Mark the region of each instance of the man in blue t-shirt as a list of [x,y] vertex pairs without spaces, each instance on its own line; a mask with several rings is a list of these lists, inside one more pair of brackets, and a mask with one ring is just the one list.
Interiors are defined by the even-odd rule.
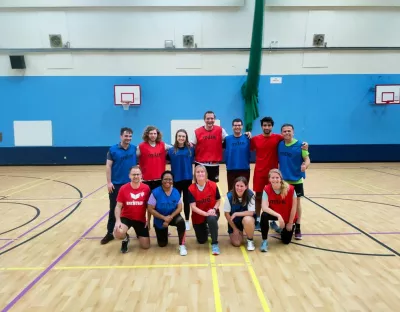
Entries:
[[278,146],[279,168],[285,181],[294,186],[297,197],[297,210],[298,218],[295,225],[295,239],[302,240],[302,236],[300,226],[302,213],[301,204],[301,199],[304,195],[303,180],[305,177],[305,172],[310,164],[309,151],[301,149],[303,142],[294,139],[294,127],[290,124],[284,124],[280,129],[285,141],[281,141]]
[[101,241],[101,244],[106,244],[114,239],[113,233],[116,220],[115,215],[115,209],[117,201],[118,192],[122,185],[130,182],[129,174],[131,167],[136,166],[137,165],[136,150],[136,146],[131,144],[133,131],[129,128],[125,127],[120,129],[120,143],[111,146],[107,154],[106,169],[107,187],[109,195],[110,208],[107,226],[107,233]]
[[232,121],[233,134],[226,137],[223,143],[223,147],[225,150],[224,155],[226,164],[228,189],[230,192],[233,188],[234,181],[237,177],[244,176],[249,182],[250,176],[250,140],[247,135],[242,133],[243,127],[243,123],[241,119],[237,118]]

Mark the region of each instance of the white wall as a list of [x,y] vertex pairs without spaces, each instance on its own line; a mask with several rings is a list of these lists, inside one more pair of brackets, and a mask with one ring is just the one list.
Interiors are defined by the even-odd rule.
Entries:
[[[174,40],[177,48],[182,47],[181,37],[185,34],[194,34],[198,48],[250,47],[254,0],[246,0],[243,8],[237,0],[220,0],[231,3],[233,7],[173,8],[105,8],[31,9],[9,8],[0,12],[0,49],[50,48],[47,35],[61,33],[64,41],[69,41],[72,48],[164,48],[164,40]],[[77,52],[60,54],[25,53],[27,68],[24,72],[11,70],[7,51],[0,51],[0,75],[204,75],[245,75],[248,62],[248,52],[161,53],[105,52]],[[264,46],[268,47],[272,41],[277,41],[277,47],[310,47],[313,33],[325,33],[328,46],[334,47],[347,46],[400,46],[398,31],[400,27],[399,8],[350,8],[342,7],[332,8],[310,7],[266,7],[265,18]],[[376,52],[264,52],[262,74],[395,73],[400,71],[399,53],[395,51]]]

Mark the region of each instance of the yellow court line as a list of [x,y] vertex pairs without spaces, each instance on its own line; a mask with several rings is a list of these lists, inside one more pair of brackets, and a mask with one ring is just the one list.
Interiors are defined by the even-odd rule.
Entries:
[[214,296],[215,311],[218,312],[222,312],[222,308],[220,290],[218,280],[217,268],[216,266],[215,257],[211,252],[212,248],[211,243],[211,241],[209,245],[210,249],[210,260],[211,268],[212,280]]
[[[27,190],[31,189],[40,185],[42,185],[53,181],[51,180],[46,180],[39,183],[35,184],[29,187],[21,189],[11,193],[3,195],[8,197],[10,196]],[[58,179],[64,176],[65,175],[62,175],[55,177],[55,179]]]
[[[164,268],[180,268],[203,267],[210,267],[210,264],[156,264],[154,265],[139,265],[117,266],[107,266],[109,265],[101,266],[66,266],[54,267],[53,270],[94,270],[101,269],[99,270],[110,269],[141,269]],[[0,269],[0,271],[31,271],[42,270],[47,269],[44,267],[4,267]],[[244,266],[244,263],[229,263],[225,264],[218,264],[217,266],[221,267]]]
[[[54,174],[47,176],[43,178],[38,178],[38,180],[35,180],[12,187],[4,190],[0,190],[0,193],[4,194],[6,192],[15,189],[31,184],[35,184],[39,182],[43,181],[43,179],[48,179],[53,176],[54,176],[59,173],[55,173],[57,174]],[[21,178],[23,178],[22,176]]]
[[257,294],[263,310],[264,311],[270,312],[270,310],[269,306],[258,279],[250,260],[247,252],[244,246],[239,247],[241,248],[242,254],[244,258],[253,283],[255,287]]

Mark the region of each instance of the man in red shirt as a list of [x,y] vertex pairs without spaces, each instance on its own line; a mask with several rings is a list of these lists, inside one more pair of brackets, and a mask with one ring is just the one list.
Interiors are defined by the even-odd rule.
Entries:
[[[282,135],[272,133],[274,122],[271,117],[264,117],[260,122],[263,133],[251,138],[251,150],[256,152],[256,156],[253,180],[253,191],[256,192],[256,211],[257,217],[255,230],[260,231],[260,217],[262,194],[264,188],[269,182],[268,176],[270,169],[279,169],[278,152],[278,143],[284,139]],[[308,144],[304,142],[302,149],[308,150]]]
[[146,218],[147,205],[151,192],[149,186],[141,182],[142,174],[140,169],[137,165],[131,168],[129,175],[131,182],[123,185],[118,192],[117,203],[115,210],[115,215],[116,221],[114,231],[114,237],[121,239],[123,239],[121,249],[122,254],[128,251],[129,236],[127,233],[131,226],[133,227],[139,240],[140,247],[147,250],[150,246],[149,230],[150,228],[150,219],[151,215],[147,211],[147,221]]
[[223,151],[222,144],[228,133],[221,127],[215,124],[216,117],[214,112],[208,110],[204,115],[204,119],[205,125],[196,129],[194,133],[195,135],[192,143],[195,144],[195,166],[202,165],[207,169],[208,179],[214,182],[219,182],[219,164],[223,158]]

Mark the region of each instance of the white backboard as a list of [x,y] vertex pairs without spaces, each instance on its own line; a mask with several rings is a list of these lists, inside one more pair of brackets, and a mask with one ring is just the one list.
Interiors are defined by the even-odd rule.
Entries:
[[375,103],[378,104],[400,104],[400,85],[398,85],[392,84],[394,85],[376,85],[375,88]]
[[129,105],[141,105],[141,89],[140,85],[115,85],[114,88],[114,104],[117,105],[122,105],[123,101],[128,101],[133,102]]
[[52,127],[52,121],[48,120],[44,121],[14,121],[14,146],[53,146]]

